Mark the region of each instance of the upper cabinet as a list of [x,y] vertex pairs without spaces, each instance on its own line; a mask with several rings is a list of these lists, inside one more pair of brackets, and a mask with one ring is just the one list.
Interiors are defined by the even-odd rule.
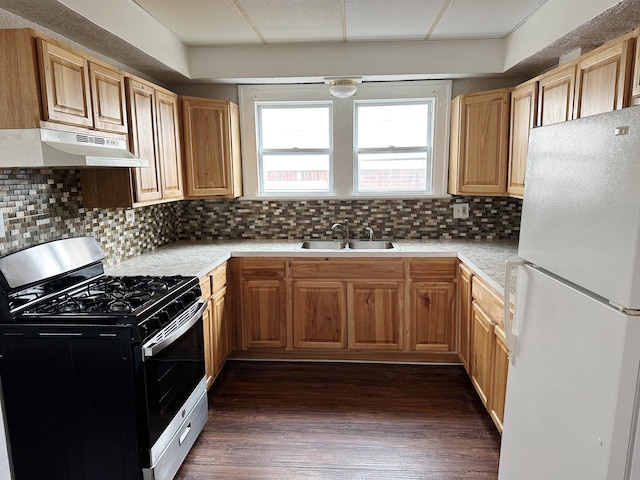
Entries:
[[631,94],[630,105],[640,105],[640,27],[633,32],[635,44],[635,49],[634,68],[631,87]]
[[506,195],[507,189],[508,134],[509,123],[510,89],[495,90],[458,96],[452,101],[449,183],[449,193],[464,195]]
[[125,77],[123,73],[111,68],[91,62],[89,62],[89,74],[92,96],[93,122],[96,129],[121,133],[126,133],[128,129],[127,122],[125,90]]
[[627,37],[599,48],[581,57],[576,66],[576,74],[575,95],[573,109],[573,118],[579,118],[615,110],[628,106],[630,94],[629,85],[631,78],[633,48],[633,38]]
[[525,173],[530,129],[536,126],[538,85],[536,78],[515,88],[511,94],[510,132],[509,141],[508,195],[521,198],[524,194]]
[[174,200],[183,198],[182,181],[182,163],[179,125],[178,96],[169,91],[138,78],[126,77],[127,112],[129,123],[129,148],[135,155],[148,161],[148,166],[143,168],[130,168],[84,169],[80,171],[83,203],[86,208],[98,208],[132,207]]
[[232,102],[191,97],[181,97],[185,164],[185,185],[187,198],[217,197],[237,197],[242,195],[242,181],[240,147],[240,134],[238,106]]
[[538,113],[538,126],[542,126],[566,121],[572,119],[575,78],[575,65],[571,64],[541,75],[539,82]]

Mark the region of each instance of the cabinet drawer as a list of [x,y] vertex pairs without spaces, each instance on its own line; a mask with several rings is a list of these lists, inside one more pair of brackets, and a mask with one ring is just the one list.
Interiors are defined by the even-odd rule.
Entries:
[[212,293],[211,280],[211,278],[209,274],[206,275],[200,278],[200,286],[202,293],[202,298],[205,299],[209,299]]
[[291,260],[290,268],[291,276],[295,278],[348,278],[352,279],[359,278],[378,279],[376,278],[389,279],[403,279],[404,276],[403,259],[384,259],[370,260],[348,259],[323,258],[298,260],[296,259]]
[[226,263],[219,266],[212,272],[211,276],[212,280],[213,292],[215,293],[219,291],[226,286],[227,282],[227,272]]
[[448,281],[456,278],[457,260],[455,257],[450,258],[436,258],[412,259],[410,262],[410,275],[411,279],[421,279],[433,281]]
[[503,318],[504,314],[504,309],[503,296],[476,276],[474,276],[472,280],[472,297],[474,301],[480,305],[482,309],[487,315],[493,323],[503,328],[504,324]]
[[241,267],[242,271],[242,276],[245,278],[284,278],[285,274],[285,259],[242,259]]

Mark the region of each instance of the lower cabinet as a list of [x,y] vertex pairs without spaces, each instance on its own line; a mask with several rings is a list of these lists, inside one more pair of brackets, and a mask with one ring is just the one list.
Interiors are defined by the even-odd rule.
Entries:
[[355,281],[347,282],[348,324],[348,348],[353,349],[402,350],[404,345],[403,339],[404,311],[403,303],[404,293],[404,282],[400,281],[385,282],[375,281]]
[[346,308],[346,290],[343,282],[331,281],[293,281],[292,288],[293,348],[311,348],[344,349],[347,341],[346,330],[347,313]]
[[286,322],[286,293],[284,277],[285,269],[285,261],[280,259],[240,259],[241,288],[239,305],[240,323],[240,344],[243,349],[259,347],[285,347],[287,343]]
[[499,431],[502,432],[502,428],[509,360],[503,324],[503,300],[502,296],[478,277],[473,275],[472,285],[471,335],[470,340],[469,374],[472,382],[486,408]]
[[466,265],[460,263],[458,268],[457,311],[458,323],[457,321],[458,343],[458,356],[468,374],[470,371],[470,351],[472,307],[472,294],[471,285],[473,273]]
[[202,292],[202,298],[208,302],[207,307],[203,314],[203,324],[205,359],[205,373],[207,388],[211,386],[224,365],[232,350],[233,327],[226,303],[226,287],[227,283],[226,264],[222,264],[200,279],[200,284]]

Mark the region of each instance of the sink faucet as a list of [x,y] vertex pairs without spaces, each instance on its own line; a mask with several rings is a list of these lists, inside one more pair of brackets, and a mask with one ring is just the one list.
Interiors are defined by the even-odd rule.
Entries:
[[348,219],[345,219],[345,220],[342,224],[338,223],[334,223],[331,228],[331,231],[334,232],[338,230],[342,231],[343,235],[343,239],[347,241],[349,240],[349,223]]
[[366,233],[367,231],[369,236],[369,241],[372,241],[373,239],[374,231],[372,227],[368,226],[366,226],[365,229]]

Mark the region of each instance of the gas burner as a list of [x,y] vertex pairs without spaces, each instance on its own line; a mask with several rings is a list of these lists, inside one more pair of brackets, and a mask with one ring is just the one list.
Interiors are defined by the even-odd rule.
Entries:
[[107,307],[108,312],[119,313],[129,313],[133,310],[131,306],[128,302],[116,300],[109,303]]

